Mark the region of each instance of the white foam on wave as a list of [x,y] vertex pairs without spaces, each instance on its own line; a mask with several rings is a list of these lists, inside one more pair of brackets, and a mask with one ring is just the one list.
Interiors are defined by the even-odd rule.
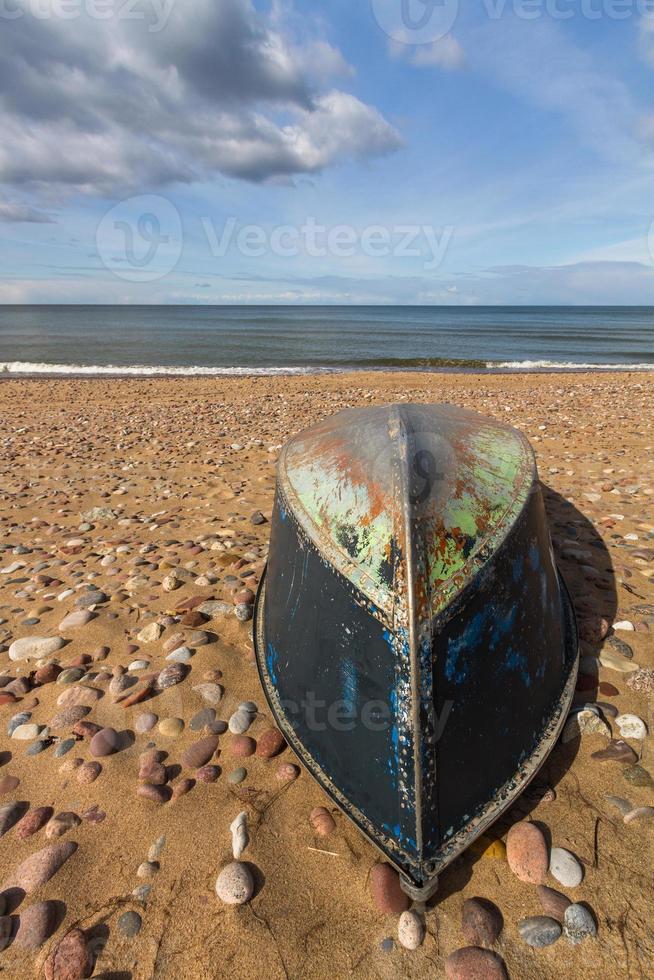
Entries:
[[523,361],[487,362],[486,367],[490,369],[525,370],[554,370],[579,371],[583,370],[596,371],[654,371],[654,363],[592,363],[544,360],[525,360]]
[[334,373],[332,368],[292,367],[249,367],[243,366],[229,367],[180,366],[134,365],[125,366],[107,365],[54,364],[49,363],[15,361],[17,362],[0,362],[0,375],[30,375],[119,376],[151,377],[156,376],[237,376],[254,375],[258,376],[299,375],[318,373]]

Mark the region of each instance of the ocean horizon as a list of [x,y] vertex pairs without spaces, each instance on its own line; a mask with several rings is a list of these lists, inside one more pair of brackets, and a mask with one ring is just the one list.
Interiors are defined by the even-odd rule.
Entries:
[[359,370],[541,371],[618,370],[654,370],[654,307],[558,306],[204,306],[0,305],[0,375],[74,375],[181,376],[307,374]]

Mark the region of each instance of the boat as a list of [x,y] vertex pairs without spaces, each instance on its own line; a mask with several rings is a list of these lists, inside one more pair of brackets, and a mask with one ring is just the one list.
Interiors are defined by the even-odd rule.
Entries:
[[516,800],[553,749],[572,702],[578,666],[578,637],[572,603],[555,562],[534,454],[526,437],[515,428],[450,404],[401,404],[345,410],[294,436],[282,450],[278,461],[268,560],[257,598],[254,627],[256,659],[265,695],[277,724],[302,763],[334,801],[399,872],[404,889],[416,900],[426,900],[436,892],[439,874]]

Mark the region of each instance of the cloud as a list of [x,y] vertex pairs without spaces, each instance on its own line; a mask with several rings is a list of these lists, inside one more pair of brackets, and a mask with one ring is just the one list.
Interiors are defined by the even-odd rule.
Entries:
[[54,220],[48,215],[24,204],[0,201],[0,222],[5,223],[30,223],[47,224],[54,223]]
[[399,133],[375,108],[328,84],[328,80],[353,74],[340,53],[322,38],[294,37],[277,8],[265,16],[248,0],[186,0],[173,4],[164,28],[152,32],[149,21],[119,18],[96,20],[83,13],[72,25],[62,18],[37,19],[25,9],[24,16],[3,22],[3,43],[0,52],[0,183],[45,191],[75,191],[109,196],[135,188],[210,179],[218,174],[257,181],[314,173],[343,160],[383,155],[402,145]]
[[447,70],[456,70],[464,67],[466,60],[464,50],[460,43],[452,35],[448,35],[432,44],[415,46],[408,57],[409,62],[417,67],[435,67]]
[[646,16],[642,16],[639,22],[639,42],[642,56],[644,60],[654,65],[654,15],[651,14]]
[[439,68],[445,70],[457,70],[463,68],[466,61],[464,49],[457,39],[453,35],[449,34],[429,44],[414,44],[391,40],[389,44],[390,53],[392,57],[399,60],[403,59],[413,66],[421,68]]

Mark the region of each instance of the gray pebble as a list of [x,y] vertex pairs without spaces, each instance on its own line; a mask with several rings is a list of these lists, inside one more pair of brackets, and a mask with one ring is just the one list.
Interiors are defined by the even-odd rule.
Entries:
[[551,945],[559,939],[562,933],[562,929],[561,924],[552,918],[545,916],[535,916],[518,921],[518,930],[521,937],[529,946],[536,948],[543,948]]
[[166,842],[166,837],[162,835],[152,844],[148,852],[148,860],[152,862],[158,861]]
[[254,882],[250,871],[247,865],[238,860],[227,865],[221,872],[216,882],[216,893],[219,899],[228,905],[243,905],[251,899],[254,889]]
[[119,917],[117,924],[120,931],[125,935],[131,938],[137,936],[141,928],[142,920],[139,914],[133,911],[128,911]]
[[21,713],[14,715],[9,721],[7,729],[7,735],[12,736],[14,731],[21,725],[26,724],[31,717],[31,712],[21,712]]
[[151,891],[152,886],[148,884],[144,884],[137,887],[132,891],[132,895],[136,900],[145,902],[149,896]]
[[81,679],[84,676],[85,672],[82,668],[74,667],[76,668],[69,668],[62,671],[58,676],[56,680],[57,684],[62,685],[74,683]]
[[250,727],[252,723],[252,715],[240,709],[233,713],[229,720],[228,726],[231,733],[237,735],[244,734]]
[[26,755],[30,756],[34,756],[39,754],[49,747],[49,740],[39,739],[29,746],[27,750]]
[[69,752],[74,746],[76,744],[76,740],[72,738],[68,738],[63,740],[58,743],[54,751],[54,757],[59,758],[63,756]]
[[555,879],[566,888],[575,888],[583,881],[583,869],[580,863],[575,856],[565,849],[557,847],[552,847],[550,857],[550,864],[549,868],[550,872]]
[[213,708],[205,708],[195,714],[189,723],[189,728],[193,731],[200,731],[211,724],[215,721],[216,713]]
[[564,934],[571,944],[576,945],[580,943],[585,939],[589,937],[595,937],[597,933],[597,928],[593,916],[585,906],[578,904],[572,904],[566,910],[564,916]]
[[249,604],[241,603],[234,606],[234,613],[237,619],[242,622],[247,622],[253,618],[253,607]]
[[244,781],[247,775],[247,770],[241,767],[231,772],[228,776],[228,782],[238,785]]
[[188,647],[180,647],[164,658],[168,661],[186,664],[191,660],[193,653]]

